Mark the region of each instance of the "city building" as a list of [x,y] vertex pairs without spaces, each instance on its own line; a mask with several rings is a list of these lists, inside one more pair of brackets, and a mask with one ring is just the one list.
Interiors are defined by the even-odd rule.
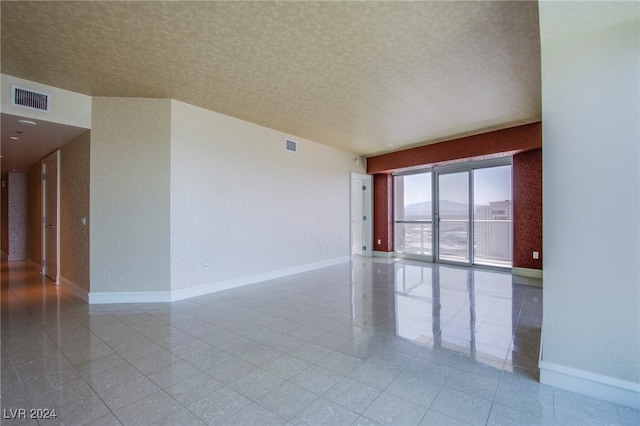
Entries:
[[503,201],[494,201],[489,203],[489,205],[476,205],[474,218],[475,224],[475,245],[476,257],[482,258],[486,261],[493,261],[511,264],[513,243],[512,230],[512,204],[510,200]]

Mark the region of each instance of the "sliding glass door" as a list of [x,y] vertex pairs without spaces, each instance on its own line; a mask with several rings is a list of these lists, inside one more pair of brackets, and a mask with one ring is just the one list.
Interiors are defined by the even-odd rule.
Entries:
[[512,204],[511,165],[500,166],[477,169],[473,170],[474,194],[474,219],[473,223],[475,239],[474,244],[474,263],[492,266],[511,267],[513,247],[512,214]]
[[470,195],[469,188],[469,171],[438,174],[438,200],[436,212],[437,214],[438,260],[469,263],[470,259],[470,220],[469,199]]
[[395,224],[394,228],[395,242],[395,252],[412,256],[432,256],[433,244],[433,226],[432,215],[433,211],[431,195],[432,191],[432,176],[431,172],[415,174],[395,177]]
[[425,260],[469,265],[474,264],[502,267],[511,267],[513,248],[511,178],[511,165],[508,159],[503,160],[433,168],[422,172],[395,176],[394,229],[396,254],[406,257],[414,257]]

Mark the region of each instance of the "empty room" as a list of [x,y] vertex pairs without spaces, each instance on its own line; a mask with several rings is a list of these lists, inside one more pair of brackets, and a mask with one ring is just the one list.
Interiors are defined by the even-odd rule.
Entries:
[[588,424],[637,425],[640,421],[640,8],[638,2],[522,1],[313,2],[281,1],[1,2],[0,147],[1,332],[0,336],[2,424],[181,425],[399,425]]

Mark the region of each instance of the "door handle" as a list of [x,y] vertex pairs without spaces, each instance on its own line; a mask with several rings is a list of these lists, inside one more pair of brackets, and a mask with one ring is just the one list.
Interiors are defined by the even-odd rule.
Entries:
[[47,225],[47,228],[50,229],[54,229],[55,227],[55,225]]

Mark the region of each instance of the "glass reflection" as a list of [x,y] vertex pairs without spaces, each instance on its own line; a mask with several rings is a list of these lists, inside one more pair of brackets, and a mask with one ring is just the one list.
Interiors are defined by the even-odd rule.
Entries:
[[427,346],[450,349],[467,354],[473,359],[481,359],[489,361],[505,361],[513,333],[513,325],[511,319],[511,295],[512,287],[510,274],[484,271],[436,264],[414,264],[407,262],[395,262],[396,278],[395,286],[397,326],[396,332],[399,336],[410,339]]
[[[353,313],[354,325],[365,329],[388,330],[397,336],[417,343],[424,347],[448,349],[464,354],[477,361],[500,368],[509,369],[516,365],[525,357],[530,368],[536,368],[535,359],[539,342],[536,337],[539,323],[527,328],[518,327],[518,319],[525,303],[525,295],[529,293],[542,294],[540,289],[528,289],[513,283],[511,273],[397,259],[360,259],[353,265]],[[518,347],[523,348],[523,333],[534,336],[527,345],[528,353],[518,352]],[[541,313],[541,307],[534,296],[536,304],[532,306]]]

